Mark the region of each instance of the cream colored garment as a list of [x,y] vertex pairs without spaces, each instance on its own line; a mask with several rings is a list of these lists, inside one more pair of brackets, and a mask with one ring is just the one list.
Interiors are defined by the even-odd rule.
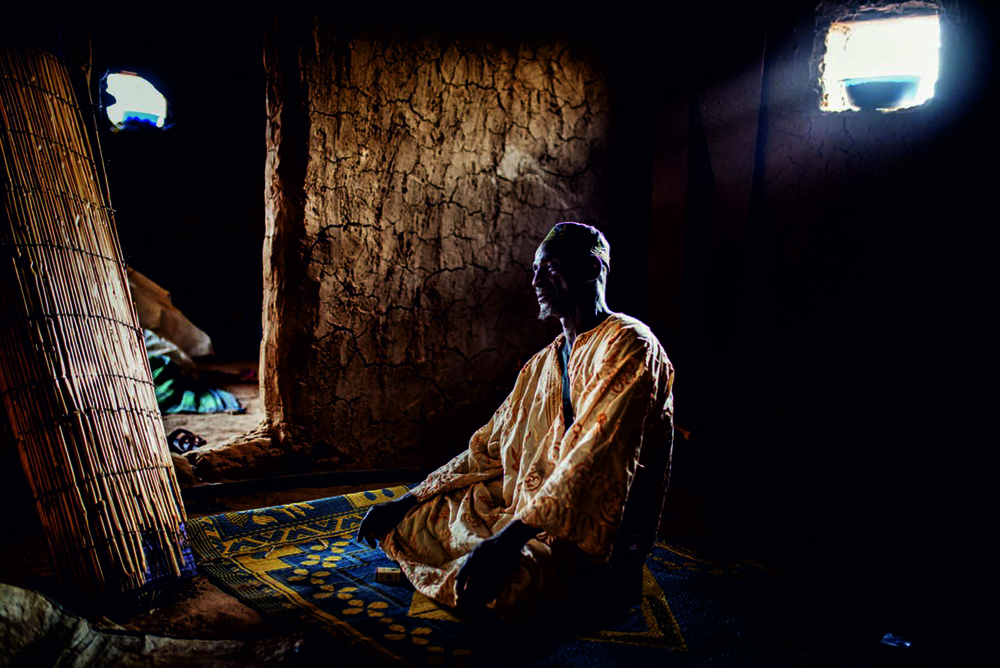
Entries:
[[655,336],[639,320],[615,313],[598,326],[578,336],[568,364],[575,421],[567,432],[564,425],[559,350],[564,334],[532,358],[522,370],[513,390],[488,423],[474,434],[467,450],[428,476],[412,493],[421,501],[381,543],[386,554],[398,563],[416,588],[431,599],[455,607],[455,579],[472,548],[501,530],[516,518],[540,530],[539,540],[531,540],[523,551],[522,565],[497,605],[512,605],[535,591],[559,596],[560,582],[569,571],[559,546],[572,545],[571,552],[601,563],[608,560],[644,442],[657,443],[672,426],[672,366]]

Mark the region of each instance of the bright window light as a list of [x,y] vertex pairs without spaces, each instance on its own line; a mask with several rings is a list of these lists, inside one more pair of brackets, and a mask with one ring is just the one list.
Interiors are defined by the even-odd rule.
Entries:
[[920,15],[885,19],[834,22],[826,34],[826,52],[821,67],[821,110],[834,112],[867,110],[894,111],[923,104],[933,97],[939,69],[940,27],[938,15]]
[[123,129],[132,125],[149,125],[159,128],[164,128],[167,112],[167,102],[164,96],[147,80],[131,72],[108,73],[106,80],[106,89],[108,94],[115,98],[115,102],[107,107],[107,115],[109,120],[116,129]]

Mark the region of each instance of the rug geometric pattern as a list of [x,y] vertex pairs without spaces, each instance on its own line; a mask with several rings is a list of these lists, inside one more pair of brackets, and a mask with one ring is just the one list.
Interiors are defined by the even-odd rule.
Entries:
[[[482,628],[461,622],[448,611],[407,586],[375,583],[374,576],[377,567],[393,565],[381,551],[353,541],[354,532],[369,507],[404,494],[408,487],[395,487],[307,502],[193,519],[186,526],[200,568],[217,584],[262,613],[279,620],[322,625],[370,649],[374,657],[410,665],[480,665],[504,655],[511,644]],[[753,582],[775,577],[764,569],[747,563],[718,565],[669,544],[658,541],[646,562],[642,601],[614,624],[576,638],[567,638],[517,656],[516,664],[505,658],[505,665],[546,666],[660,665],[685,666],[790,665],[788,647],[766,631],[767,606],[753,596]]]

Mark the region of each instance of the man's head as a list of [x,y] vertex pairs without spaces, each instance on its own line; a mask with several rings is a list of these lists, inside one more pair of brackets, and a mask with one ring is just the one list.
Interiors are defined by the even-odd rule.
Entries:
[[602,233],[590,225],[568,222],[555,225],[538,248],[535,255],[533,284],[540,307],[539,319],[554,316],[560,318],[570,317],[578,311],[590,309],[596,305],[603,306],[607,273],[610,269],[610,246]]

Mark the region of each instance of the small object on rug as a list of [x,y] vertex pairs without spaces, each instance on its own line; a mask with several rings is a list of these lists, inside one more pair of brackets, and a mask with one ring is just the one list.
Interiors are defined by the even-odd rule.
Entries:
[[205,445],[207,440],[183,428],[178,428],[171,432],[167,438],[169,449],[176,454],[184,454]]
[[377,567],[375,574],[375,582],[383,584],[392,584],[401,585],[408,584],[404,579],[401,569],[398,567]]

